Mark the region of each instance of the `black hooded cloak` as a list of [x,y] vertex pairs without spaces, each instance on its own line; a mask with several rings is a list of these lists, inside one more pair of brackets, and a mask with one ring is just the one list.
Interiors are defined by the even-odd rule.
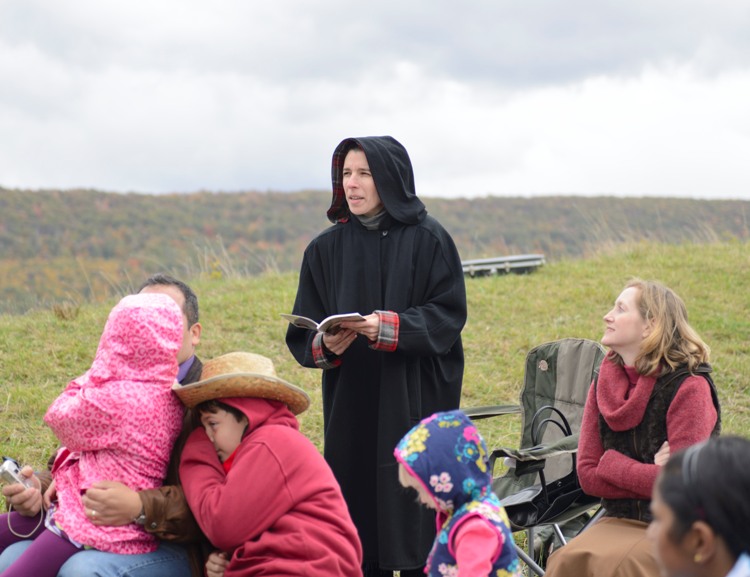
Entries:
[[[340,358],[340,367],[323,370],[324,455],[340,484],[363,545],[365,563],[376,563],[383,569],[408,569],[423,566],[435,535],[434,513],[417,504],[412,493],[400,487],[393,450],[402,436],[421,419],[435,412],[459,407],[464,364],[461,336],[467,313],[462,264],[452,238],[436,220],[429,216],[415,192],[412,166],[405,147],[389,136],[346,139],[334,151],[332,166],[333,198],[327,217],[335,224],[316,237],[305,250],[293,312],[319,321],[331,314],[357,312],[366,315],[376,310],[394,311],[399,317],[398,345],[394,352],[376,351],[361,334]],[[350,216],[342,183],[344,157],[355,144],[364,151],[379,194],[387,213],[377,230],[367,230],[356,216]],[[311,350],[315,332],[290,325],[286,337],[288,347],[301,366],[316,367]]]

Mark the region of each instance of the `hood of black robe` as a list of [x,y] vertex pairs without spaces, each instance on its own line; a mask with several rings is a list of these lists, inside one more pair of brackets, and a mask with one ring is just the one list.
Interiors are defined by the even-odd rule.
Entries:
[[407,224],[415,224],[421,222],[427,214],[424,204],[416,195],[412,165],[407,152],[403,145],[390,136],[346,138],[335,149],[332,161],[332,203],[327,212],[328,219],[333,223],[346,221],[351,217],[343,186],[343,167],[346,155],[352,148],[361,148],[364,152],[378,193],[387,213],[395,220]]

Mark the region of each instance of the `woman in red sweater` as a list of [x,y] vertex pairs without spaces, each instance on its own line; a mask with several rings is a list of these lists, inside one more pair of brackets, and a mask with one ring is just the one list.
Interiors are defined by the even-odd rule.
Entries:
[[597,523],[550,556],[546,573],[547,577],[620,576],[658,576],[660,572],[645,533],[651,518],[649,507],[654,481],[671,453],[718,434],[720,427],[719,402],[710,375],[709,348],[689,324],[684,303],[672,290],[656,282],[636,279],[628,283],[604,319],[606,326],[601,342],[610,349],[589,391],[582,423],[578,455],[578,473],[582,487],[589,494],[601,497],[605,513]]

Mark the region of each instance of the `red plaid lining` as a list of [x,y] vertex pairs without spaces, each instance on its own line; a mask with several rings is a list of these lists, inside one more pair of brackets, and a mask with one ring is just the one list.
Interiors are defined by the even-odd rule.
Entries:
[[350,215],[343,185],[343,167],[346,155],[351,149],[353,144],[360,148],[362,147],[357,140],[352,137],[341,142],[337,147],[334,153],[332,161],[332,188],[333,190],[332,203],[327,212],[327,216],[330,222],[339,222],[343,223],[349,221]]
[[376,310],[375,312],[379,317],[379,332],[377,340],[370,344],[371,349],[387,352],[394,352],[397,348],[398,343],[399,325],[400,320],[398,314],[392,311],[380,311]]
[[323,347],[323,333],[317,333],[313,340],[312,351],[313,359],[317,367],[324,369],[330,369],[335,368],[341,365],[342,359],[336,356],[330,360]]

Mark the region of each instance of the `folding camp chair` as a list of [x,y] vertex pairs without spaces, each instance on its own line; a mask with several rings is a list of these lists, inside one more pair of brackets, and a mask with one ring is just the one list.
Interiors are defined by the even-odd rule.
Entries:
[[[588,390],[606,352],[599,343],[586,339],[568,338],[538,345],[527,354],[520,405],[512,405],[466,408],[465,412],[474,420],[509,414],[522,414],[522,435],[519,449],[501,448],[491,451],[490,466],[493,471],[496,458],[502,457],[511,465],[503,475],[494,479],[493,488],[508,512],[512,531],[527,531],[527,551],[516,545],[520,557],[534,573],[541,576],[545,573],[541,565],[547,560],[535,555],[534,530],[543,527],[551,527],[562,546],[567,542],[561,527],[565,524],[571,525],[583,518],[595,507],[598,500],[583,493],[578,482],[575,462],[580,426]],[[579,531],[584,523],[578,523],[574,531]]]

